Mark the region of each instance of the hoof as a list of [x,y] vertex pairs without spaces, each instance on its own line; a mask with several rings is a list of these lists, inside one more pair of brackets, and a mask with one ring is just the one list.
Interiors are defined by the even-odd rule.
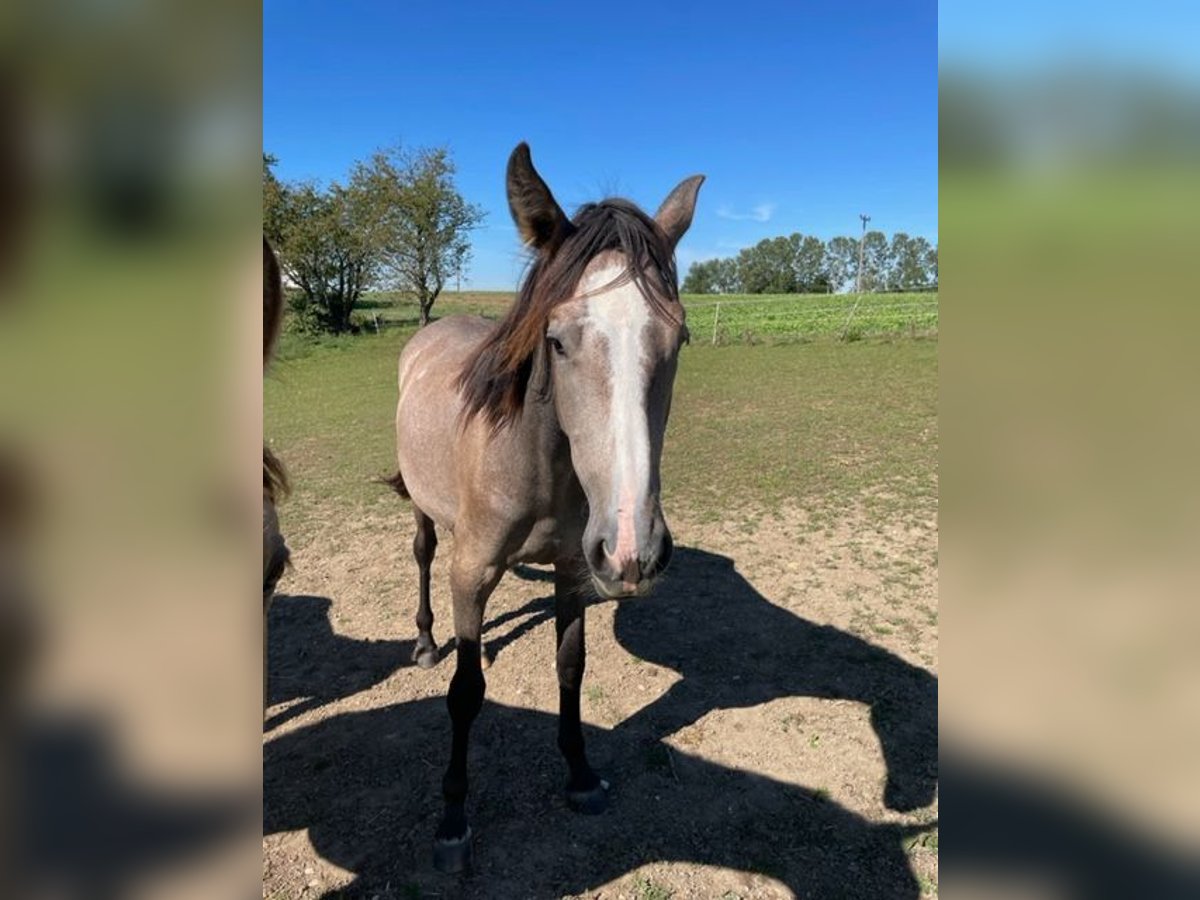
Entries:
[[429,669],[436,665],[439,660],[438,650],[435,644],[429,644],[425,645],[418,643],[413,652],[412,659],[421,669]]
[[436,649],[431,649],[418,652],[414,654],[414,660],[419,668],[426,669],[433,668],[438,663],[439,659],[438,653]]
[[472,857],[471,830],[469,825],[466,832],[460,839],[436,839],[434,843],[433,863],[436,870],[446,874],[457,874],[467,872],[471,869]]
[[596,815],[601,813],[607,808],[610,785],[606,780],[600,779],[596,786],[587,790],[572,790],[568,788],[566,795],[568,806],[572,811],[586,815]]

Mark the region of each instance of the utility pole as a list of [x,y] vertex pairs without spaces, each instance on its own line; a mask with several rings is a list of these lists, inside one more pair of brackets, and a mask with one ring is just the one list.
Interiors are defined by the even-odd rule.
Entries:
[[856,283],[856,293],[862,293],[863,260],[864,256],[864,242],[867,224],[870,220],[870,216],[863,214],[859,214],[862,221],[862,238],[860,238],[858,268]]

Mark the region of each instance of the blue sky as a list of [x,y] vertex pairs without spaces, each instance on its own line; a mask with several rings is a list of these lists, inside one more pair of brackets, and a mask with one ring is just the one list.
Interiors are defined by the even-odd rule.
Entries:
[[693,260],[727,255],[766,237],[798,231],[823,237],[858,233],[860,211],[872,215],[871,227],[937,239],[937,8],[934,2],[780,3],[493,3],[267,0],[264,4],[263,148],[279,158],[278,174],[285,179],[342,180],[353,162],[387,145],[449,145],[457,162],[459,191],[488,211],[485,227],[474,235],[474,259],[463,287],[512,289],[525,261],[504,200],[503,173],[508,154],[519,140],[529,140],[535,163],[568,213],[580,203],[613,194],[628,196],[651,212],[681,178],[697,172],[707,175],[693,227],[678,249],[681,274]]
[[942,61],[1003,77],[1063,63],[1088,63],[1153,72],[1195,85],[1200,79],[1200,55],[1196,51],[1200,6],[1193,0],[1142,0],[1136,4],[1083,0],[1049,3],[1044,0],[1008,0],[1004,3],[960,2],[945,3],[939,23]]

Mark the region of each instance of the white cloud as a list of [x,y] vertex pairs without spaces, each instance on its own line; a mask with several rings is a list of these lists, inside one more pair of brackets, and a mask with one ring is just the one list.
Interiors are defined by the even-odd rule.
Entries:
[[722,218],[738,221],[747,221],[766,222],[770,220],[776,208],[776,204],[768,202],[756,205],[747,213],[737,213],[727,206],[720,207],[717,211],[717,215]]

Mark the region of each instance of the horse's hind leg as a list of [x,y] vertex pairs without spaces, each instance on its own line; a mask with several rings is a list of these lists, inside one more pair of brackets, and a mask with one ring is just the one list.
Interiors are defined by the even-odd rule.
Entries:
[[557,648],[556,663],[559,682],[560,704],[558,746],[566,760],[570,772],[566,790],[567,802],[571,809],[587,814],[601,813],[607,806],[608,783],[599,778],[589,765],[585,753],[580,714],[580,694],[586,658],[584,625],[585,596],[577,578],[581,562],[574,560],[555,564],[555,603]]
[[419,602],[415,620],[418,630],[418,636],[412,659],[422,668],[430,668],[438,662],[437,646],[431,634],[434,618],[431,606],[431,569],[437,546],[437,538],[433,520],[414,505],[416,532],[413,543],[413,550],[419,571]]

